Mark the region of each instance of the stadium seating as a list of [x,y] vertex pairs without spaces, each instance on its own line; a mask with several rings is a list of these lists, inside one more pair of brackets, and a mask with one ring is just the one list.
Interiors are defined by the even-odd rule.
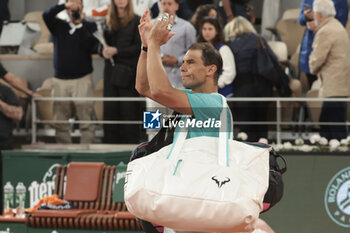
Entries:
[[36,52],[40,54],[53,54],[53,45],[49,40],[50,36],[50,32],[47,27],[42,17],[42,11],[36,11],[32,12],[28,12],[24,17],[24,21],[27,22],[35,23],[39,24],[41,31],[41,35],[39,39],[34,45],[33,47]]
[[288,50],[288,56],[290,57],[296,50],[298,46],[302,39],[305,29],[305,27],[300,25],[298,22],[299,9],[293,9],[285,11],[281,19],[277,22],[276,29],[278,34],[282,41],[286,43]]
[[[26,216],[26,224],[31,227],[50,228],[90,229],[117,230],[141,230],[140,226],[136,221],[135,217],[128,212],[124,203],[118,203],[113,201],[112,196],[115,170],[116,166],[108,166],[103,163],[83,162],[72,162],[67,166],[60,166],[57,170],[56,174],[55,193],[60,197],[73,203],[74,209],[68,210],[38,210],[31,213]],[[120,193],[124,190],[118,190]]]
[[285,43],[281,41],[268,41],[268,44],[277,57],[278,61],[282,63],[288,61],[288,51],[287,47]]

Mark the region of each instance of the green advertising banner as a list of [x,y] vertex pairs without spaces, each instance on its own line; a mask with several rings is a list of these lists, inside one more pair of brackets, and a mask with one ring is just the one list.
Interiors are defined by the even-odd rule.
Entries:
[[293,155],[285,156],[287,161],[288,169],[283,177],[285,186],[285,190],[283,198],[277,205],[267,212],[262,214],[261,218],[265,220],[276,232],[287,233],[350,233],[350,155]]
[[[350,155],[329,154],[325,155],[294,155],[290,154],[284,156],[287,162],[288,170],[283,176],[285,187],[283,199],[268,212],[261,214],[261,218],[265,220],[277,233],[350,233]],[[9,180],[15,188],[18,182],[23,182],[27,189],[26,198],[26,207],[34,206],[44,195],[51,195],[53,191],[56,167],[62,164],[66,164],[72,161],[101,161],[111,165],[117,165],[115,182],[114,186],[115,190],[123,190],[126,165],[129,161],[130,151],[101,153],[43,152],[5,151],[2,156],[3,162],[3,185]],[[26,232],[70,232],[70,230],[58,229],[44,229],[28,228]],[[123,200],[122,192],[114,192],[113,197],[115,201]],[[0,226],[0,231],[7,231],[8,225],[2,222]],[[78,229],[71,232],[80,232]],[[20,232],[20,230],[14,231],[9,232]],[[12,226],[16,228],[20,226]]]
[[27,225],[26,227],[25,223],[21,223],[7,222],[0,222],[0,233],[27,233]]
[[127,166],[128,165],[122,162],[117,165],[115,173],[115,179],[113,197],[113,201],[116,202],[124,202],[124,186],[126,174]]

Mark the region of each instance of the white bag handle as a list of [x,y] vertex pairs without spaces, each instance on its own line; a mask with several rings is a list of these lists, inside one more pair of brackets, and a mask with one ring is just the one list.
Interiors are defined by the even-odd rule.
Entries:
[[[230,117],[231,127],[229,128],[227,116],[228,112],[226,111],[229,109],[226,100],[225,96],[220,95],[222,99],[223,107],[220,116],[221,125],[219,133],[218,148],[218,164],[221,166],[229,166],[228,143],[229,138],[233,139],[233,131],[232,116],[229,112]],[[175,132],[172,146],[168,154],[167,159],[169,159],[171,155],[175,160],[179,160],[178,155],[180,152],[186,139],[188,132],[187,126],[182,128],[177,128]],[[188,119],[184,115],[180,120],[180,121]]]

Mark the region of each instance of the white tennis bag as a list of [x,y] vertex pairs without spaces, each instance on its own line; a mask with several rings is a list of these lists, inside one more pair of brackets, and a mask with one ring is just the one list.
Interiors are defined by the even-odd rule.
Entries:
[[[154,153],[142,158],[133,161],[128,164],[124,190],[125,202],[129,211],[136,216],[141,219],[180,231],[219,232],[249,232],[254,230],[256,221],[262,208],[263,199],[268,187],[269,171],[269,153],[268,149],[257,148],[240,142],[229,139],[229,130],[220,130],[220,138],[210,137],[198,137],[185,140],[187,135],[187,130],[182,128],[181,132],[176,132],[174,136],[174,143],[161,149]],[[227,123],[226,99],[222,99],[225,103],[220,118],[221,122]]]

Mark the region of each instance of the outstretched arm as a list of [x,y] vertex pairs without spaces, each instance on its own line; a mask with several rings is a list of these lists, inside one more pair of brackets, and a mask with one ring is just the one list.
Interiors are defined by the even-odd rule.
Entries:
[[26,85],[17,77],[13,74],[9,72],[5,74],[4,77],[3,77],[6,82],[16,89],[22,92],[31,97],[40,97],[41,95],[32,91],[26,87]]
[[148,40],[147,65],[147,72],[150,94],[152,99],[159,103],[176,111],[186,114],[193,115],[193,113],[186,93],[180,90],[173,87],[170,82],[162,64],[160,52],[160,46],[166,43],[175,34],[168,31],[168,24],[172,24],[174,19],[172,15],[169,20],[157,21],[156,25],[151,30]]
[[1,63],[0,64],[0,78],[2,78],[9,84],[16,89],[32,97],[40,97],[40,95],[28,89],[26,85],[17,77],[13,74],[9,72],[3,67]]
[[234,16],[232,11],[231,6],[230,0],[222,0],[223,7],[227,18],[227,22],[229,22],[233,20]]
[[[139,60],[137,65],[136,82],[135,89],[142,95],[151,98],[150,90],[148,81],[147,72],[147,52],[143,50],[141,50]],[[141,40],[142,46],[146,48],[148,47],[148,37],[149,33],[153,26],[150,15],[150,12],[148,8],[147,8],[140,20],[140,23],[138,27]]]

